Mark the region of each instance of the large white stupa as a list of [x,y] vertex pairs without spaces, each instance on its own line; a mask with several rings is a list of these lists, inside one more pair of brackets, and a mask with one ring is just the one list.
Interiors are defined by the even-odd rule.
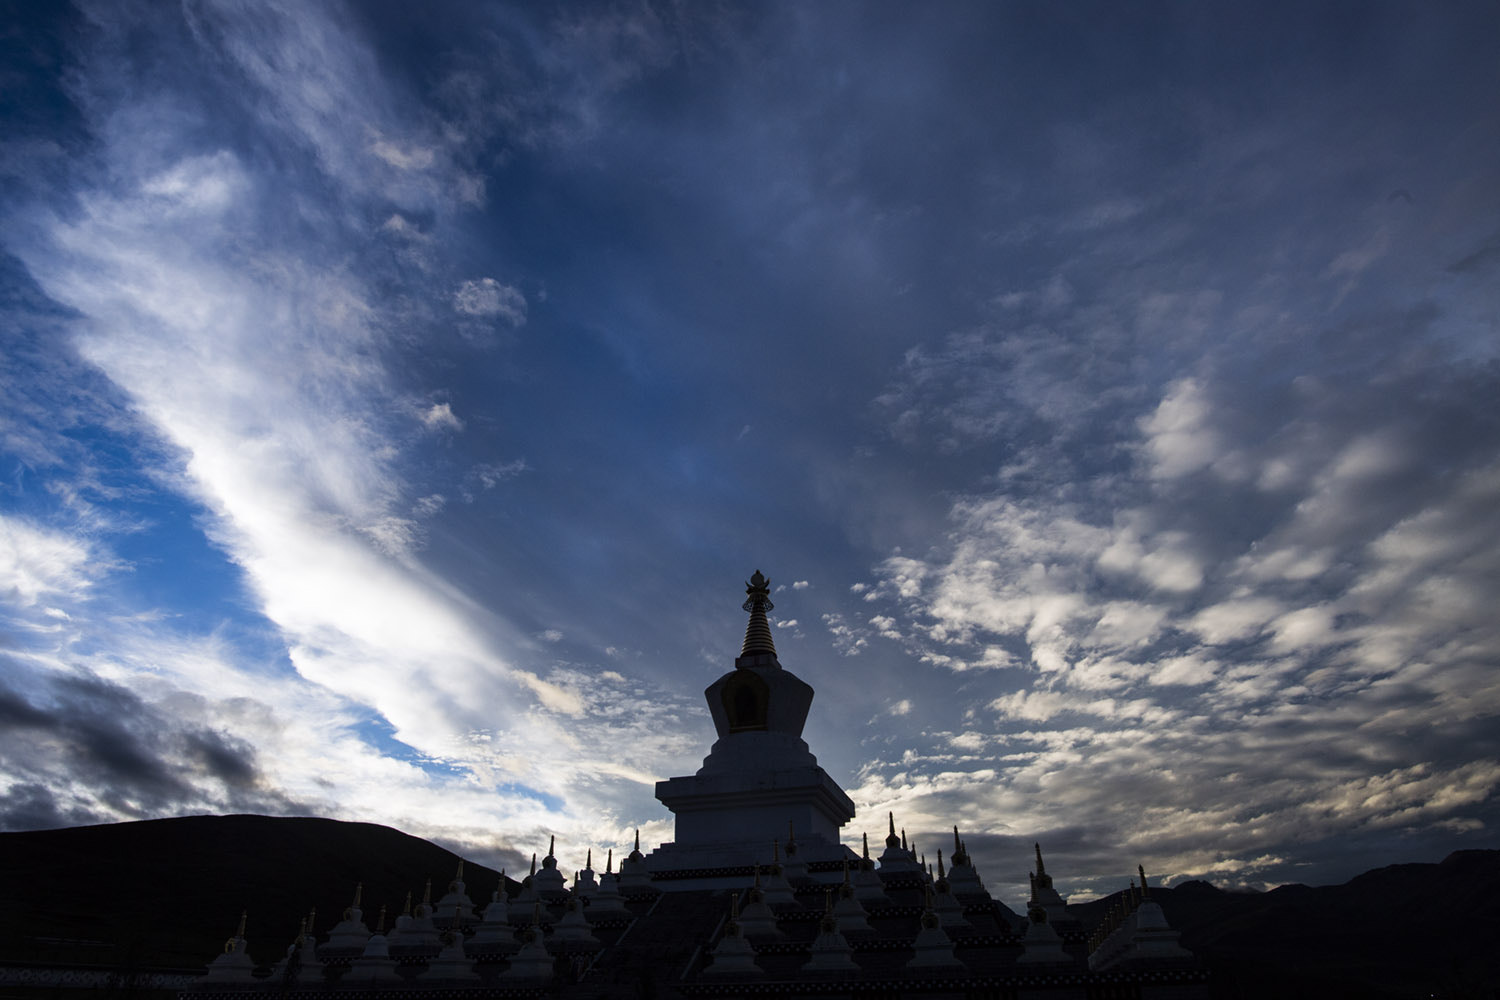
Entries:
[[790,834],[798,864],[855,858],[840,842],[840,829],[856,815],[852,800],[817,762],[802,735],[814,693],[812,687],[780,665],[768,619],[770,582],[758,569],[748,583],[744,608],[750,615],[741,652],[732,669],[707,687],[705,694],[718,737],[697,773],[657,782],[656,797],[675,815],[675,839],[647,855],[647,866],[663,887],[701,888],[716,870],[772,864],[775,845]]

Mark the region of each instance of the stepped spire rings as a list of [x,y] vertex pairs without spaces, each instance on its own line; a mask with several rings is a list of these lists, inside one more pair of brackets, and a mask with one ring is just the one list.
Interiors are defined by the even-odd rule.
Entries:
[[766,613],[775,607],[769,598],[770,581],[757,569],[746,585],[747,598],[741,608],[750,614],[740,657],[759,655],[777,655]]

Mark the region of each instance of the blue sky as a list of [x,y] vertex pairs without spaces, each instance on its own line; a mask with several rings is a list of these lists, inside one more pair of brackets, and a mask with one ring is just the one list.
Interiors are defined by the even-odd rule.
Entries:
[[959,823],[988,882],[1016,890],[1038,839],[1066,891],[1110,891],[1133,869],[1247,885],[1338,881],[1371,866],[1492,844],[1500,770],[1500,407],[1500,78],[1491,5],[1193,4],[309,5],[196,2],[23,7],[6,30],[0,152],[0,616],[0,827],[18,829],[202,812],[315,814],[386,823],[512,868],[555,832],[566,869],[592,848],[671,839],[652,782],[696,769],[713,734],[700,694],[738,652],[743,581],[757,567],[773,578],[781,660],[817,688],[808,743],[860,807],[850,841],[894,810],[922,849]]

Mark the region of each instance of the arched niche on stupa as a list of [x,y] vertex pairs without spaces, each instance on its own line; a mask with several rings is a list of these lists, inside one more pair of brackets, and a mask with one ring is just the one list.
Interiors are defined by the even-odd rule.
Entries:
[[751,670],[739,670],[723,685],[720,692],[721,700],[730,733],[762,731],[767,729],[769,710],[770,691],[766,681]]

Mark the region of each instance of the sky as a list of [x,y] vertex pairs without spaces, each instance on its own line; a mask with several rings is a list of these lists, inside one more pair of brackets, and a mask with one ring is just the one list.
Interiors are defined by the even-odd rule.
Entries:
[[554,833],[565,872],[608,850],[673,838],[653,782],[697,769],[714,736],[701,691],[731,666],[744,630],[744,581],[758,568],[771,577],[780,661],[817,689],[805,738],[859,808],[846,837],[883,836],[888,810],[931,861],[958,824],[987,884],[1018,904],[1037,840],[1061,889],[1079,898],[1120,888],[1139,863],[1158,881],[1253,887],[1340,882],[1368,868],[1494,845],[1500,805],[1500,111],[1499,10],[1487,3],[722,3],[110,2],[13,5],[0,46],[0,829],[19,830],[199,813],[255,812],[381,822],[513,871]]

